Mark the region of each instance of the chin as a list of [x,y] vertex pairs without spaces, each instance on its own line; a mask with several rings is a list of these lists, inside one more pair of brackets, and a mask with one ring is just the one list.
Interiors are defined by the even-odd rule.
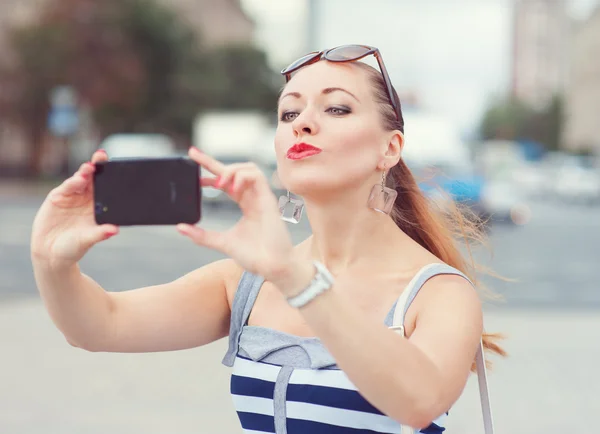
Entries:
[[335,181],[331,179],[327,179],[326,177],[312,177],[308,178],[292,177],[288,177],[283,183],[284,188],[288,189],[292,193],[303,197],[335,193],[346,188],[339,180]]

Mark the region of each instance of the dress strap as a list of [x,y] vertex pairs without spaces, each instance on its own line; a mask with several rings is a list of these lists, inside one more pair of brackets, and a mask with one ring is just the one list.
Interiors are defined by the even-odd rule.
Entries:
[[244,271],[239,282],[232,304],[229,335],[229,345],[228,350],[223,359],[222,363],[227,366],[232,367],[238,352],[239,340],[243,328],[247,323],[248,319],[256,300],[261,287],[264,281],[263,277]]

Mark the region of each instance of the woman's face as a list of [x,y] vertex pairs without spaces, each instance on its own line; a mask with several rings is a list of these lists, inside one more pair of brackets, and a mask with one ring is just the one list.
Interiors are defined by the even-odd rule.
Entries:
[[279,120],[275,138],[275,145],[279,177],[284,187],[296,194],[303,195],[361,186],[368,180],[373,180],[377,175],[376,168],[383,168],[391,134],[383,129],[377,105],[374,100],[373,92],[366,73],[350,64],[336,64],[325,60],[300,69],[287,84],[280,97],[278,109]]

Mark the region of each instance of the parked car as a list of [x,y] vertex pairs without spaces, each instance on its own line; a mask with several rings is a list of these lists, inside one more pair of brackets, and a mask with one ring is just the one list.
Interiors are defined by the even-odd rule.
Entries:
[[597,165],[597,161],[592,157],[570,155],[564,159],[557,172],[555,187],[555,192],[559,200],[569,203],[592,205],[600,203],[600,169]]
[[158,157],[171,156],[176,153],[176,149],[174,141],[166,135],[160,134],[146,134],[124,133],[110,135],[101,142],[99,147],[105,150],[110,158],[147,157]]
[[492,179],[476,172],[470,162],[466,160],[461,162],[438,164],[422,167],[411,166],[411,169],[418,179],[420,188],[429,199],[435,202],[442,210],[448,209],[451,201],[467,207],[478,217],[487,222],[495,222],[524,223],[527,219],[529,211],[524,198],[515,184],[507,180]]

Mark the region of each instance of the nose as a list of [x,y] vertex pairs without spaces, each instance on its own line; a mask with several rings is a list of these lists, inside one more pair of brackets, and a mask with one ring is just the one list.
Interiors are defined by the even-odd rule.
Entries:
[[311,109],[305,108],[294,120],[292,124],[295,136],[299,137],[303,135],[313,135],[317,133],[318,129],[318,124],[315,118],[315,116]]

